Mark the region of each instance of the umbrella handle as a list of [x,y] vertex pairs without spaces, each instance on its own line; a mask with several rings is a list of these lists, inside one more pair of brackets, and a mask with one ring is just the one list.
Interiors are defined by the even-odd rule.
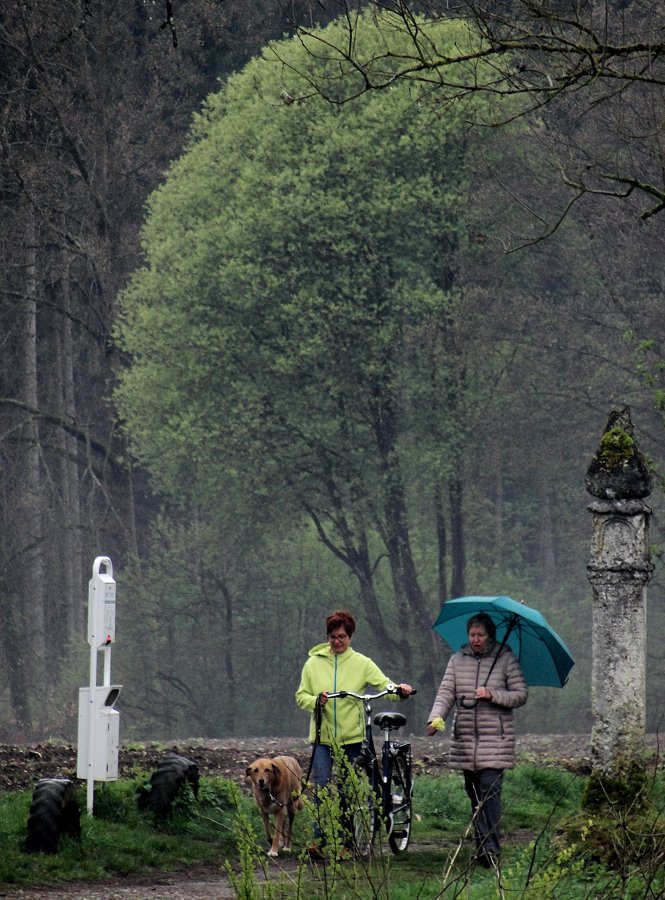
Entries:
[[475,699],[468,703],[465,700],[464,694],[459,700],[459,705],[463,708],[467,709],[471,709],[475,708],[478,704],[479,700]]

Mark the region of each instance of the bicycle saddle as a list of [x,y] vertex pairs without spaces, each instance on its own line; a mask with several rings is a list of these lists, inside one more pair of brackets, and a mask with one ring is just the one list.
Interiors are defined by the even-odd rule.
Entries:
[[379,728],[383,730],[387,728],[392,729],[398,728],[406,724],[406,718],[403,714],[396,712],[380,712],[374,718],[374,724]]

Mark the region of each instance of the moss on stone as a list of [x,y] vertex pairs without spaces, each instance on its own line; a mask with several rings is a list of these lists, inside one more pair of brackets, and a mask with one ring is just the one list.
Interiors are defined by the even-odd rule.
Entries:
[[608,470],[614,470],[620,468],[631,460],[636,451],[635,441],[628,433],[618,426],[614,426],[603,434],[597,456],[599,463]]
[[597,862],[615,871],[627,872],[639,867],[649,868],[662,857],[662,829],[661,814],[651,801],[642,801],[637,808],[632,809],[622,805],[615,806],[608,804],[601,810],[594,812],[583,811],[561,822],[554,842],[556,846],[573,847],[576,855]]
[[626,774],[619,777],[612,777],[596,773],[592,773],[587,782],[582,797],[582,809],[589,813],[601,812],[609,808],[635,811],[648,803],[648,783],[645,766],[638,760],[629,765]]
[[651,782],[647,776],[646,766],[637,760],[624,777],[610,777],[593,774],[589,777],[582,796],[581,811],[560,823],[555,844],[574,848],[576,854],[587,859],[594,860],[616,871],[627,872],[636,867],[649,866],[662,855],[662,815],[654,800]]

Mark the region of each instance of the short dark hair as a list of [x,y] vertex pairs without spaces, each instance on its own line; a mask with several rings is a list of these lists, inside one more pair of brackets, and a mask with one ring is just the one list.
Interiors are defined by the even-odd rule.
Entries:
[[496,625],[490,616],[486,613],[482,612],[478,612],[469,618],[467,622],[467,635],[473,625],[480,625],[484,627],[490,639],[495,641],[496,633]]
[[353,636],[355,629],[355,620],[351,613],[346,610],[336,610],[327,617],[326,622],[326,633],[329,634],[338,628],[343,627],[349,637]]

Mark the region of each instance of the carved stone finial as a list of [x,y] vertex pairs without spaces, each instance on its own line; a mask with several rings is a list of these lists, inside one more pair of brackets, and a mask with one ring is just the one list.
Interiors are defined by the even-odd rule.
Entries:
[[604,500],[640,499],[649,495],[653,486],[653,476],[634,439],[634,431],[629,407],[625,406],[611,412],[598,449],[588,468],[585,481],[586,489],[591,495]]

